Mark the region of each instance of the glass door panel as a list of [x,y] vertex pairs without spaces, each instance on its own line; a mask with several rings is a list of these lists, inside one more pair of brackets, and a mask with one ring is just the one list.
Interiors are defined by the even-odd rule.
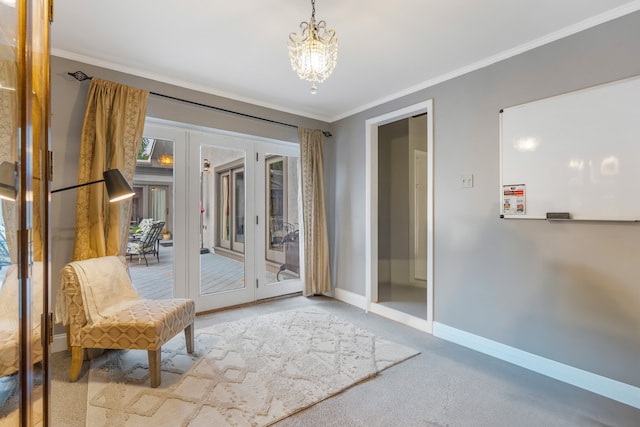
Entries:
[[14,426],[25,425],[48,425],[50,377],[49,372],[49,346],[46,333],[49,320],[43,314],[49,312],[49,239],[48,235],[49,193],[46,164],[49,148],[49,72],[48,9],[45,1],[0,1],[0,177],[2,181],[0,188],[0,331],[3,352],[0,362],[0,425]]
[[[247,243],[251,242],[253,227],[246,229],[246,218],[253,218],[253,202],[246,196],[253,191],[247,185],[253,181],[247,178],[252,176],[252,164],[246,160],[251,157],[252,145],[243,140],[227,136],[194,132],[191,136],[192,143],[190,147],[191,169],[190,174],[191,182],[195,182],[198,191],[197,198],[191,203],[199,205],[197,221],[192,214],[190,224],[198,224],[197,230],[190,230],[190,271],[198,275],[189,281],[190,297],[196,299],[197,311],[203,311],[247,302],[254,299],[255,287],[255,276],[247,266],[253,264],[252,252],[245,253]],[[200,165],[196,169],[192,165]],[[189,196],[193,200],[194,193]]]
[[264,236],[264,243],[258,250],[257,267],[262,273],[262,281],[263,285],[258,287],[258,299],[267,298],[302,291],[302,283],[300,276],[300,215],[299,154],[297,148],[270,144],[265,144],[262,148],[265,152],[264,172],[263,177],[259,185],[264,195],[264,205],[266,218]]
[[233,186],[234,190],[233,197],[234,202],[233,209],[233,250],[237,252],[244,253],[244,246],[245,234],[244,230],[245,224],[245,193],[244,170],[237,170],[237,169],[233,171]]
[[280,156],[272,156],[266,160],[266,175],[265,180],[266,184],[267,210],[267,251],[266,260],[280,264],[284,262],[284,237],[287,232],[285,225],[285,211],[284,186],[284,159]]
[[[127,254],[129,269],[134,287],[143,298],[154,299],[163,299],[186,294],[186,291],[176,291],[176,266],[174,254],[174,189],[176,185],[176,177],[174,163],[177,142],[175,132],[145,124],[143,150],[139,153],[133,180],[133,187],[136,194],[132,200],[131,223]],[[140,248],[145,238],[145,234],[151,230],[150,225],[163,222],[163,233],[156,237],[153,248]]]

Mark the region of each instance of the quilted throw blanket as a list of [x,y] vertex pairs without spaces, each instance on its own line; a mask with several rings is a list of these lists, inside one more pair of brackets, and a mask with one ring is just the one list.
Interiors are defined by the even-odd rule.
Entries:
[[[141,298],[133,287],[125,266],[120,258],[116,256],[108,256],[85,260],[80,262],[73,262],[69,264],[74,270],[79,281],[85,313],[89,324],[95,324],[126,307]],[[56,306],[56,321],[67,324],[67,315],[64,301],[64,284],[60,283],[58,294],[58,302]]]

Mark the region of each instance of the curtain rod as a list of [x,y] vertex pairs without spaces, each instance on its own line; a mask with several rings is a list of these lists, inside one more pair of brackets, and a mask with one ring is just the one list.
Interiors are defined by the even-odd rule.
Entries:
[[[201,107],[212,109],[223,112],[270,123],[289,127],[298,128],[297,125],[290,124],[252,115],[218,107],[184,99],[160,93],[149,91],[149,94],[156,96],[189,104]],[[90,80],[93,78],[81,71],[80,71],[66,73],[79,81]],[[321,131],[325,137],[330,137],[333,135],[328,131]]]

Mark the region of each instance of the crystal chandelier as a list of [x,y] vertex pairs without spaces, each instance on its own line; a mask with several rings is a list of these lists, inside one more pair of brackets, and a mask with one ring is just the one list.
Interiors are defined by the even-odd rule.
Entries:
[[334,30],[326,28],[326,21],[315,22],[315,0],[311,0],[312,8],[312,14],[309,22],[301,22],[300,26],[301,34],[293,33],[289,34],[289,41],[288,45],[291,64],[293,69],[298,75],[302,79],[312,82],[311,93],[315,94],[317,91],[316,83],[321,83],[332,74],[337,62],[337,38]]

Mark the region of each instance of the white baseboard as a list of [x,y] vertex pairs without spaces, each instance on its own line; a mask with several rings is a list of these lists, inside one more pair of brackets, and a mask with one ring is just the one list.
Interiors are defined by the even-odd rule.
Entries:
[[401,312],[380,304],[372,303],[369,309],[367,309],[367,304],[366,297],[336,287],[333,291],[333,298],[381,316],[397,322],[402,323],[428,333],[432,333],[426,320],[413,316]]
[[53,342],[51,346],[51,353],[56,353],[61,352],[67,350],[67,340],[66,333],[62,333],[64,334],[58,334],[54,335]]
[[381,316],[406,325],[427,333],[432,333],[431,329],[427,320],[399,311],[378,303],[372,303],[371,306],[370,311]]
[[333,289],[333,297],[338,300],[339,300],[367,311],[367,306],[366,297],[338,288]]
[[433,328],[433,335],[446,340],[480,352],[541,374],[609,398],[640,409],[640,388],[567,365],[526,352],[449,326],[434,321]]

